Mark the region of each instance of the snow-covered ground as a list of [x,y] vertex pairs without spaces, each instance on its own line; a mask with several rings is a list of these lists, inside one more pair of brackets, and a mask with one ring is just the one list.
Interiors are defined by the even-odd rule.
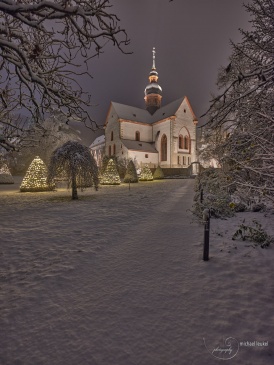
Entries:
[[[269,234],[274,235],[273,222],[274,215],[261,213],[241,213],[229,220],[211,220],[210,259],[207,263],[202,260],[203,240],[203,226],[194,220],[191,212],[194,180],[167,180],[132,184],[130,192],[127,185],[101,187],[98,192],[88,189],[80,194],[80,201],[70,201],[70,192],[64,189],[56,192],[32,193],[19,193],[17,184],[10,186],[0,186],[1,236],[0,259],[0,365],[160,365],[198,365],[223,363],[218,357],[229,358],[228,363],[249,365],[269,365],[274,363],[273,338],[274,312],[273,308],[274,292],[273,278],[274,260],[273,247],[266,249],[254,248],[248,242],[232,241],[231,237],[244,218],[251,221],[254,217],[265,226]],[[231,347],[223,342],[230,337]]]

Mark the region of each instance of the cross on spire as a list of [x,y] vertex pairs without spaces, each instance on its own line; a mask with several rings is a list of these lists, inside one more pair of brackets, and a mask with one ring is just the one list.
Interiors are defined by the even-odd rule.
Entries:
[[153,62],[152,69],[156,69],[155,62],[155,55],[156,53],[155,48],[154,46],[152,51],[153,55]]

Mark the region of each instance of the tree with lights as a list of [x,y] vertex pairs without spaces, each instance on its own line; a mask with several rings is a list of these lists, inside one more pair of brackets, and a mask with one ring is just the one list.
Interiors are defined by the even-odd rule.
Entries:
[[138,178],[135,166],[132,160],[130,160],[127,167],[126,173],[124,178],[124,182],[127,183],[138,183]]
[[153,176],[150,169],[149,168],[147,164],[145,166],[141,168],[141,171],[139,179],[141,181],[151,181],[153,180]]
[[114,159],[110,159],[105,170],[102,175],[100,182],[103,185],[120,185],[121,181],[115,164],[113,160]]
[[162,168],[159,166],[158,166],[155,171],[153,175],[154,180],[164,179],[164,174]]
[[56,186],[52,183],[49,184],[47,181],[47,168],[45,164],[40,158],[39,156],[36,156],[30,165],[22,182],[20,187],[20,191],[23,192],[36,192],[49,191],[54,189],[55,187]]
[[50,184],[53,183],[55,178],[64,175],[68,178],[68,187],[72,187],[72,200],[78,199],[78,195],[77,188],[82,188],[94,186],[97,191],[98,189],[98,168],[95,159],[91,154],[89,148],[76,141],[68,141],[62,146],[56,149],[53,153],[50,162],[47,182]]
[[0,184],[14,184],[14,180],[11,174],[7,165],[5,164],[3,164],[0,168]]

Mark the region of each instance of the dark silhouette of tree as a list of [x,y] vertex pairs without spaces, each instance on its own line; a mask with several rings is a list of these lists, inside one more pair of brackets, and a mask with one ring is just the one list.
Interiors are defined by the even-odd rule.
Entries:
[[155,180],[160,179],[164,179],[164,174],[162,168],[159,166],[158,166],[155,171],[153,175],[153,177]]
[[138,182],[138,178],[135,166],[132,160],[130,160],[127,167],[126,173],[124,178],[124,182],[127,183],[136,183]]
[[48,173],[48,183],[52,183],[57,176],[64,175],[68,178],[68,187],[72,187],[72,199],[78,199],[77,188],[82,188],[94,186],[97,191],[98,187],[98,168],[95,160],[91,154],[89,148],[75,141],[69,141],[54,151],[51,158]]

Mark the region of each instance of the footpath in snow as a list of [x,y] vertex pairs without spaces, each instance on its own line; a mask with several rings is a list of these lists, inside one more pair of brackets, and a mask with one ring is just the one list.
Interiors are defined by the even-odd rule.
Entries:
[[1,240],[0,255],[1,260],[0,275],[0,330],[0,364],[11,365],[86,365],[185,365],[221,364],[220,358],[233,357],[227,362],[236,364],[269,365],[274,363],[273,342],[273,330],[274,316],[273,310],[274,288],[271,279],[273,275],[273,248],[266,249],[247,247],[241,242],[231,241],[230,230],[237,225],[237,217],[227,221],[212,220],[212,225],[209,262],[202,261],[203,226],[193,218],[190,212],[193,196],[194,180],[167,180],[134,184],[129,191],[127,186],[102,187],[98,192],[86,190],[79,201],[70,201],[67,190],[43,193],[18,193],[14,187],[0,187]]

